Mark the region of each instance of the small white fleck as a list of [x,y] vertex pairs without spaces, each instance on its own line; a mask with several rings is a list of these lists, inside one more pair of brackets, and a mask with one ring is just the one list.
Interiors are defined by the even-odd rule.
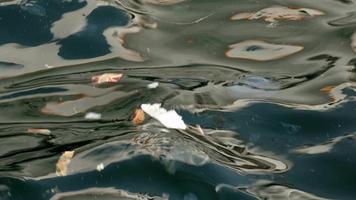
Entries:
[[88,113],[86,113],[85,118],[86,119],[92,120],[96,120],[101,119],[101,114],[100,113],[90,112]]
[[159,83],[158,82],[154,82],[152,83],[147,85],[147,88],[152,89],[154,89],[158,87],[159,85]]
[[101,171],[104,169],[104,164],[103,163],[99,163],[101,164],[97,165],[96,170],[100,172]]
[[47,65],[49,64],[44,64],[45,67],[49,69],[54,67],[55,66]]

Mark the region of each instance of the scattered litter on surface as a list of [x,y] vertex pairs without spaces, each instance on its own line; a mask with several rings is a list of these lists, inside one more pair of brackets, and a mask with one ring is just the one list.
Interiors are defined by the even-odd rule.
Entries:
[[104,169],[104,164],[103,163],[99,163],[101,164],[97,165],[96,170],[100,172],[101,171]]
[[202,135],[206,135],[205,134],[203,130],[200,125],[196,125],[196,128],[198,132]]
[[161,104],[157,103],[155,104],[142,104],[141,107],[143,111],[160,122],[161,123],[166,127],[168,128],[179,129],[186,129],[187,127],[183,120],[181,116],[177,114],[178,113],[174,110],[171,110],[167,111],[166,109],[162,108],[161,109]]
[[53,68],[55,66],[47,65],[49,64],[44,64],[45,67],[49,69]]
[[105,74],[97,75],[93,76],[91,80],[92,80],[93,84],[111,83],[116,83],[122,79],[123,75],[124,74],[116,73],[103,73]]
[[67,174],[67,167],[74,155],[74,151],[65,151],[60,157],[58,161],[57,160],[56,168],[56,172],[57,176],[66,176]]
[[154,89],[158,87],[159,85],[159,83],[158,82],[154,82],[152,83],[147,85],[147,88],[152,89]]
[[144,112],[143,110],[138,108],[138,109],[135,110],[134,116],[132,120],[132,122],[136,125],[138,125],[142,124],[143,120],[144,122],[145,116]]
[[328,93],[328,94],[331,93],[331,92],[334,87],[332,86],[326,86],[321,89],[320,90],[321,92]]
[[27,131],[28,133],[37,134],[49,136],[51,133],[52,132],[48,129],[34,128],[31,128],[27,129]]
[[101,119],[102,115],[100,113],[90,112],[88,113],[86,113],[85,118],[86,119],[92,120],[96,120]]

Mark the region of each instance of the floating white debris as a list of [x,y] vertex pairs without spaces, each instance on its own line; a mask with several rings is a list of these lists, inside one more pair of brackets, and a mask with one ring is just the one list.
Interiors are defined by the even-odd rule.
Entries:
[[252,13],[239,13],[231,17],[231,20],[244,20],[244,19],[248,20],[263,19],[268,22],[276,22],[276,21],[281,19],[286,20],[296,21],[297,20],[302,20],[306,17],[311,17],[325,15],[323,14],[326,14],[321,11],[313,9],[305,8],[292,8],[281,6],[275,6],[267,8],[266,8],[256,12]]
[[100,113],[90,112],[88,113],[86,113],[85,118],[86,119],[92,120],[96,120],[101,119],[101,115],[102,116]]
[[265,61],[277,59],[296,53],[302,50],[304,48],[301,46],[283,45],[268,43],[263,41],[255,40],[249,40],[238,43],[229,46],[230,48],[231,49],[226,52],[226,57],[245,59],[261,61]]
[[115,83],[119,81],[120,81],[123,76],[123,74],[117,73],[104,73],[104,74],[93,76],[92,79],[91,79],[94,84],[109,83]]
[[157,103],[155,104],[142,104],[141,107],[143,111],[160,122],[161,123],[166,127],[168,128],[179,129],[186,129],[187,127],[183,120],[181,116],[177,114],[175,110],[171,110],[167,111],[166,109],[162,108],[161,109],[161,104]]
[[104,164],[103,163],[99,163],[101,164],[97,165],[96,170],[100,172],[101,171],[104,169]]
[[154,89],[158,87],[159,85],[159,83],[158,82],[154,82],[152,83],[147,85],[147,88],[152,89]]
[[74,155],[74,151],[65,151],[60,157],[56,165],[56,172],[57,176],[66,176],[67,174],[67,167]]
[[29,133],[36,134],[47,135],[47,136],[51,134],[51,131],[48,129],[32,128],[31,128],[27,129],[28,134]]
[[53,68],[54,66],[46,64],[44,64],[45,67],[49,69]]
[[203,130],[200,125],[196,125],[196,129],[198,132],[199,133],[202,135],[206,135],[205,134]]

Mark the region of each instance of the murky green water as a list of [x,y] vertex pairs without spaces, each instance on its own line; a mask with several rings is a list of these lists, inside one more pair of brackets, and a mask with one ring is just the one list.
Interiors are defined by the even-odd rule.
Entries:
[[3,1],[0,8],[0,199],[53,200],[104,199],[181,199],[185,200],[238,199],[356,199],[356,193],[356,92],[355,73],[356,53],[356,2],[349,0],[163,0],[29,0]]

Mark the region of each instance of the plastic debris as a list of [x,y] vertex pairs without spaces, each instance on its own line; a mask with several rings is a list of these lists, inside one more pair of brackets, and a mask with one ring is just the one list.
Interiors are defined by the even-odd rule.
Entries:
[[49,136],[51,133],[52,132],[48,129],[34,128],[31,128],[27,129],[27,131],[28,133],[37,134]]
[[100,172],[101,171],[104,169],[104,164],[103,163],[99,163],[101,164],[97,165],[96,170]]
[[245,59],[261,61],[265,61],[278,59],[298,52],[304,49],[303,48],[302,46],[283,45],[268,43],[263,41],[255,40],[248,40],[228,46],[231,48],[226,53],[226,57]]
[[171,110],[167,111],[166,109],[162,108],[160,103],[155,103],[157,104],[142,104],[141,107],[143,111],[160,122],[161,123],[166,127],[168,128],[179,129],[186,129],[187,127],[183,120],[181,116],[177,114],[175,110]]
[[331,93],[331,92],[334,87],[332,86],[326,86],[320,89],[321,92],[328,93],[328,94]]
[[44,64],[45,67],[49,69],[53,68],[54,66],[48,64]]
[[66,176],[67,174],[67,167],[74,155],[74,151],[65,151],[60,157],[56,165],[56,172],[57,176]]
[[142,124],[143,120],[144,122],[145,116],[144,111],[141,109],[136,109],[134,115],[133,120],[132,118],[132,122],[136,125]]
[[111,83],[116,83],[122,79],[123,75],[124,74],[116,73],[103,73],[105,74],[97,75],[93,76],[92,79],[91,79],[94,84]]
[[92,120],[96,120],[101,119],[101,115],[102,116],[100,113],[90,112],[88,113],[86,113],[85,118],[86,119]]
[[305,8],[292,8],[281,6],[273,6],[253,13],[239,13],[231,17],[231,20],[252,20],[263,19],[267,22],[271,22],[271,23],[275,22],[279,20],[289,20],[291,21],[302,20],[306,17],[311,17],[325,15],[325,13],[321,11],[313,9]]
[[147,88],[152,89],[154,89],[158,87],[159,85],[159,83],[158,82],[154,82],[152,83],[147,85]]
[[196,129],[198,132],[199,133],[202,135],[206,135],[205,134],[203,130],[200,125],[196,125]]

